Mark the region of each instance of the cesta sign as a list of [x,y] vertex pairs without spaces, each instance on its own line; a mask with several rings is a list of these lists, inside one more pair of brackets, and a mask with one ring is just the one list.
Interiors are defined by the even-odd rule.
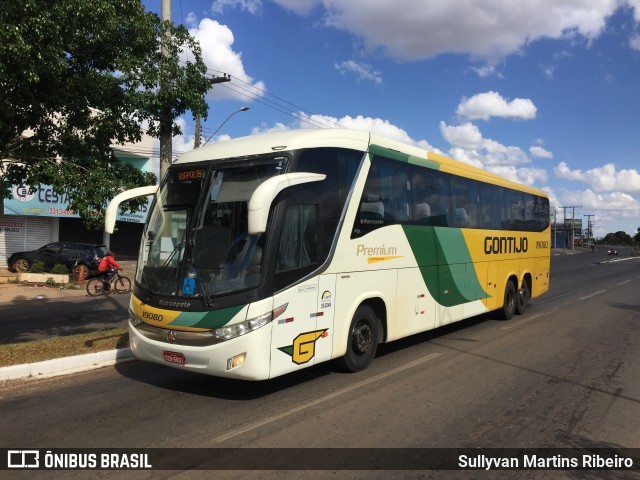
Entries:
[[[4,214],[9,215],[56,217],[79,218],[79,214],[68,208],[71,201],[67,193],[61,195],[56,193],[50,185],[41,185],[33,190],[27,185],[18,185],[12,187],[12,198],[4,199]],[[132,214],[131,213],[119,214],[116,220],[140,223],[145,222],[151,199],[149,199],[147,204],[140,207],[138,211]]]

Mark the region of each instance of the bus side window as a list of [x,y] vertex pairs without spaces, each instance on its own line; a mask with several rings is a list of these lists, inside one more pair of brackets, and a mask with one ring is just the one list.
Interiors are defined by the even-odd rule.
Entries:
[[475,228],[479,227],[478,214],[479,195],[477,182],[463,177],[454,177],[452,180],[452,195],[454,218],[454,226],[464,228]]
[[292,205],[287,208],[282,228],[276,261],[276,273],[302,269],[318,263],[319,255],[318,205]]
[[416,224],[438,226],[443,223],[440,213],[439,176],[435,173],[420,167],[413,167],[409,173],[411,177],[411,189],[412,194],[411,207],[411,221]]
[[500,202],[500,188],[490,184],[482,183],[480,187],[480,220],[482,228],[495,230],[500,229],[500,217],[501,213]]
[[507,190],[505,193],[505,212],[506,216],[505,229],[510,230],[518,230],[525,229],[525,206],[523,196],[521,193],[514,190]]

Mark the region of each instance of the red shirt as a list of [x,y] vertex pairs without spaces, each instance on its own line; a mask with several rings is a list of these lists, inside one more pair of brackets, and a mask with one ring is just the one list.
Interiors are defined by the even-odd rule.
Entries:
[[98,269],[100,272],[104,272],[112,268],[115,268],[119,270],[123,270],[122,269],[118,263],[114,260],[112,256],[104,256],[100,261]]

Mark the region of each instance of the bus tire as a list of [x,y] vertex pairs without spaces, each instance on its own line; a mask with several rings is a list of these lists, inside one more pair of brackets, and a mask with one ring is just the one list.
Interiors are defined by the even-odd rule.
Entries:
[[367,305],[362,305],[357,308],[350,325],[346,354],[338,361],[343,370],[350,372],[357,372],[366,369],[372,361],[375,355],[377,348],[379,335],[380,323],[373,309]]
[[524,314],[529,300],[531,296],[531,293],[527,279],[523,280],[522,288],[517,292],[516,299],[516,308],[515,313],[519,315]]
[[505,289],[503,307],[498,311],[498,315],[500,319],[507,320],[511,319],[516,311],[517,295],[516,289],[512,281],[510,279],[506,285]]

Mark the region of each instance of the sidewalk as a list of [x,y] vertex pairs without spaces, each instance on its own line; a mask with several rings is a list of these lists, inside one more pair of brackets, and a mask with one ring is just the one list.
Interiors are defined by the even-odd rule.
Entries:
[[[24,379],[32,377],[42,378],[79,372],[116,364],[134,359],[130,349],[126,348],[55,359],[28,364],[0,367],[0,382],[9,380]],[[17,273],[10,272],[6,267],[0,269],[0,312],[3,305],[26,305],[31,302],[53,300],[76,296],[88,296],[84,284],[72,284],[76,288],[62,287],[52,287],[40,284],[17,284]],[[118,261],[123,269],[123,273],[133,280],[135,273],[136,262],[132,260]]]

